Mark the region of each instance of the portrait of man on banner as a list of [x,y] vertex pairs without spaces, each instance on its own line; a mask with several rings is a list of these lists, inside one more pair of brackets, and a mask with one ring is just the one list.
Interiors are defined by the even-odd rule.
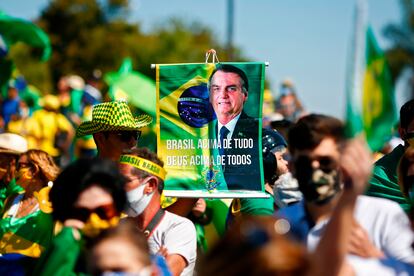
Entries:
[[167,173],[165,184],[166,195],[177,196],[222,197],[259,197],[264,195],[261,150],[261,110],[264,81],[264,63],[249,63],[187,64],[157,65],[157,105],[159,109],[157,115],[157,122],[159,126],[158,153],[164,160]]
[[260,179],[260,166],[258,150],[259,120],[246,114],[244,107],[249,95],[249,82],[247,76],[242,70],[235,66],[227,64],[219,64],[212,73],[209,79],[208,85],[209,91],[209,98],[215,113],[217,119],[213,121],[213,127],[209,132],[216,139],[220,140],[219,154],[223,156],[224,161],[222,165],[222,170],[228,189],[233,190],[259,190],[261,186]]

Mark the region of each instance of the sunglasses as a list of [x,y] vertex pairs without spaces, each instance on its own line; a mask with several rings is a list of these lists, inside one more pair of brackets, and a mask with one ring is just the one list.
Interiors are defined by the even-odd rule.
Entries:
[[336,168],[337,167],[337,163],[333,158],[326,156],[322,156],[313,158],[309,158],[311,157],[304,155],[300,155],[302,156],[297,157],[295,161],[295,167],[298,169],[306,167],[312,167],[312,162],[317,160],[319,164],[319,168],[323,171],[327,172],[332,170]]
[[118,213],[113,204],[106,204],[108,205],[103,205],[98,207],[94,209],[92,209],[81,207],[74,207],[72,210],[72,215],[69,217],[85,222],[89,219],[90,215],[93,213],[97,214],[101,219],[105,220],[109,220],[118,215]]
[[32,163],[28,162],[18,162],[17,167],[16,165],[16,170],[18,171],[22,168],[34,168],[36,165]]
[[119,131],[121,132],[116,132],[115,134],[118,138],[120,141],[125,142],[129,142],[131,139],[132,137],[137,142],[141,135],[141,131]]

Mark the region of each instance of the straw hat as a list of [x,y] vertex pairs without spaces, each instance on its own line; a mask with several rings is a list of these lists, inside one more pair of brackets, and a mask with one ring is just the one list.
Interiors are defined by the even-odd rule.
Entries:
[[24,152],[28,151],[28,146],[27,142],[25,138],[19,135],[12,133],[1,133],[0,136],[0,153],[5,153],[19,155]]
[[92,121],[86,121],[80,124],[76,131],[76,137],[80,137],[86,135],[104,131],[125,131],[138,130],[148,125],[152,122],[152,118],[149,115],[145,114],[135,117],[132,114],[126,102],[122,101],[115,101],[111,102],[107,102],[98,104],[93,107],[92,114]]

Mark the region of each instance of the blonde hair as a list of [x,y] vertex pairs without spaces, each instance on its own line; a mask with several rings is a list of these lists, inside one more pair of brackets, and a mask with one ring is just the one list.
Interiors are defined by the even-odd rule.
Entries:
[[53,159],[53,157],[51,156],[46,152],[42,150],[36,149],[31,149],[21,155],[23,156],[23,155],[27,156],[29,162],[33,164],[37,165],[40,170],[43,179],[46,183],[50,181],[54,181],[57,177],[60,172],[60,168],[57,165]]

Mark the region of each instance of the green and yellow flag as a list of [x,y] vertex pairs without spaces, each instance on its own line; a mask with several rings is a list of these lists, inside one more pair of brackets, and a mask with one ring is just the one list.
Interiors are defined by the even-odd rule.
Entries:
[[[162,157],[167,173],[164,192],[168,196],[192,196],[213,198],[218,197],[264,197],[261,149],[261,129],[262,105],[264,81],[264,63],[203,63],[201,64],[182,64],[156,65],[157,107],[157,140],[158,155]],[[239,115],[230,123],[221,123],[214,107],[213,99],[210,95],[209,83],[211,76],[217,71],[224,71],[220,80],[226,83],[215,85],[227,91],[217,105],[231,109],[227,112],[235,111],[229,107],[240,99],[242,111],[235,112]],[[223,126],[229,127],[229,131],[223,140],[218,138],[225,135],[218,130]],[[233,96],[241,97],[230,103]]]
[[139,72],[133,70],[133,66],[131,58],[125,58],[117,72],[109,72],[104,75],[104,79],[109,87],[109,95],[112,100],[123,100],[127,101],[135,115],[138,115],[144,112],[148,114],[154,118],[151,124],[142,129],[142,133],[139,142],[139,147],[146,147],[156,152],[156,139],[155,126],[156,102],[155,83],[153,80]]
[[[363,41],[354,48],[353,68],[347,73],[353,75],[347,82],[347,98],[346,117],[347,129],[349,136],[355,136],[362,133],[366,138],[370,148],[374,151],[380,150],[389,139],[391,135],[393,127],[397,121],[397,114],[394,95],[394,87],[392,82],[390,72],[385,57],[376,40],[373,32],[371,28],[367,27],[365,31],[365,41]],[[355,52],[357,48],[365,45],[365,51],[360,51],[360,56]]]

